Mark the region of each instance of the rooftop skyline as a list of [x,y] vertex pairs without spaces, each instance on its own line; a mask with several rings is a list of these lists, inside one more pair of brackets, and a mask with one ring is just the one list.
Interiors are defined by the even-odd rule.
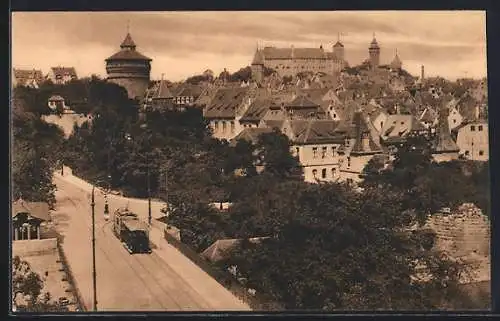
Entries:
[[118,51],[120,45],[129,29],[138,51],[153,59],[151,75],[153,79],[159,79],[163,73],[166,79],[178,81],[210,69],[217,74],[226,67],[231,73],[250,64],[257,46],[296,47],[323,47],[329,51],[338,38],[338,33],[342,33],[341,40],[345,44],[346,58],[351,65],[357,65],[368,57],[368,48],[374,33],[381,48],[381,64],[391,63],[396,51],[403,62],[403,68],[415,75],[420,75],[420,65],[425,65],[426,76],[441,76],[451,79],[466,77],[482,78],[486,76],[486,32],[484,11],[398,11],[320,12],[76,12],[12,13],[12,64],[14,68],[41,69],[46,73],[53,66],[74,66],[80,77],[96,74],[106,77],[104,59]]

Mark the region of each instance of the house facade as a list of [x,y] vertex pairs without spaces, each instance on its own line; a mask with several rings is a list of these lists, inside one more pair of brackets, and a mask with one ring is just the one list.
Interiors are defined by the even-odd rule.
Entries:
[[63,67],[60,66],[56,67],[52,67],[49,72],[48,77],[54,84],[65,84],[73,80],[74,80],[78,79],[76,71],[74,67]]
[[26,70],[18,69],[14,68],[12,75],[12,87],[21,86],[25,86],[33,88],[39,88],[40,85],[45,79],[41,70],[31,69],[33,70]]
[[470,160],[485,161],[489,161],[489,147],[488,124],[486,121],[477,121],[464,124],[456,129],[456,143],[459,149],[459,154],[463,157]]
[[218,90],[208,105],[204,110],[204,116],[208,121],[214,137],[220,139],[230,140],[237,136],[244,128],[240,121],[240,120],[253,102],[248,88],[224,88]]

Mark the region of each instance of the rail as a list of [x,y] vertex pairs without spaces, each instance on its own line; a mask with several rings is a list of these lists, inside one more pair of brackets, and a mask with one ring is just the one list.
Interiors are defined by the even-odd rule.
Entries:
[[250,295],[247,289],[241,285],[233,275],[229,271],[225,271],[215,266],[202,257],[195,251],[185,244],[175,238],[166,231],[164,229],[164,237],[167,242],[173,246],[205,272],[222,285],[234,295],[250,306],[253,311],[281,311],[282,309],[280,305],[267,298],[262,294],[257,293],[254,295]]
[[84,302],[83,298],[79,289],[76,285],[76,281],[75,280],[72,273],[63,249],[61,243],[61,236],[58,235],[57,240],[57,246],[61,262],[65,270],[68,277],[68,282],[76,299],[76,305],[79,311],[83,312],[88,310]]

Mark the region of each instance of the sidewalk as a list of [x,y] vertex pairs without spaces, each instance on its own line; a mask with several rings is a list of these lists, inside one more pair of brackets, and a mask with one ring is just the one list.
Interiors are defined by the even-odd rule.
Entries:
[[[205,272],[166,241],[163,236],[163,231],[159,226],[153,225],[150,231],[150,240],[156,247],[153,251],[163,260],[193,288],[197,292],[206,299],[214,310],[228,310],[227,307],[230,306],[236,307],[232,311],[251,311],[251,308],[241,300],[234,296],[230,291],[225,288]],[[214,295],[215,292],[219,295]]]

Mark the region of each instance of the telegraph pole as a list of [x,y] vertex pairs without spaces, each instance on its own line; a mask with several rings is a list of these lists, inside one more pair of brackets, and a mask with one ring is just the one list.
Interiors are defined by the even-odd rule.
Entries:
[[93,309],[96,313],[97,309],[97,298],[96,277],[96,265],[95,244],[95,186],[93,186],[92,189],[92,197],[91,201],[92,213],[92,255],[93,265],[92,269],[93,283],[93,297],[94,301],[93,305]]

